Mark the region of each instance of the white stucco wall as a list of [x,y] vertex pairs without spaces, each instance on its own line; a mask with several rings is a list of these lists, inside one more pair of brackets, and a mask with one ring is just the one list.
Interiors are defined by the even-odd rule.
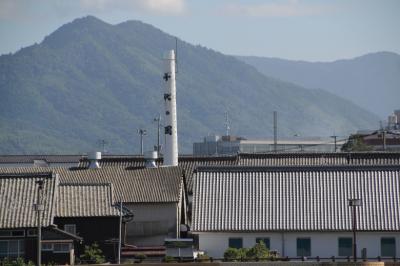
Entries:
[[[243,238],[243,247],[252,247],[255,243],[257,237],[270,238],[270,250],[277,250],[282,256],[297,257],[297,246],[296,248],[297,238],[311,238],[311,257],[321,256],[327,258],[333,256],[338,257],[338,237],[352,237],[352,232],[315,232],[305,233],[301,232],[281,233],[219,233],[214,232],[210,233],[197,233],[199,236],[199,249],[206,252],[210,256],[217,258],[222,258],[224,251],[228,248],[229,238]],[[395,237],[396,243],[396,257],[400,257],[400,232],[357,232],[357,251],[358,257],[361,257],[361,249],[367,248],[367,255],[369,258],[381,256],[381,237]]]
[[133,221],[127,224],[126,233],[126,243],[141,246],[149,246],[164,245],[164,238],[173,238],[177,237],[177,230],[179,233],[179,224],[177,224],[177,216],[179,216],[177,203],[126,203],[125,206],[129,208],[133,212],[134,216]]

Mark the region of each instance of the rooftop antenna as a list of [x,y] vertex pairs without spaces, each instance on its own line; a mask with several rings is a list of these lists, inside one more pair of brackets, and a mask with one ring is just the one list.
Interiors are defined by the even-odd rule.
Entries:
[[228,111],[225,111],[225,122],[226,136],[229,136],[230,132],[230,126],[229,115]]
[[101,139],[99,140],[98,141],[98,146],[99,144],[101,148],[103,153],[104,153],[108,152],[106,150],[106,145],[108,145],[108,143],[105,139]]

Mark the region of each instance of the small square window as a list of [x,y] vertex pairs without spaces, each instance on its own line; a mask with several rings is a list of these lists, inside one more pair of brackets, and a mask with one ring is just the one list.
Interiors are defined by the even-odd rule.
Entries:
[[353,243],[352,242],[352,238],[347,238],[343,237],[338,239],[338,254],[339,256],[343,256],[347,257],[348,256],[352,256],[352,247]]
[[307,257],[311,256],[311,239],[309,238],[297,238],[297,256],[302,257]]
[[270,239],[268,238],[256,238],[256,243],[261,243],[259,242],[263,241],[265,245],[269,250],[270,248]]
[[395,238],[391,237],[386,237],[388,238],[381,238],[381,256],[384,257],[395,257],[396,255],[396,243]]
[[233,248],[237,248],[238,249],[243,247],[243,242],[242,238],[229,238],[229,247]]

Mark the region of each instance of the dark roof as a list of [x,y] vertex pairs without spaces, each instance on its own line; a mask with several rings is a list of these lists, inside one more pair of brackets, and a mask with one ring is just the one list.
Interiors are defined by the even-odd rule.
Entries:
[[33,164],[35,160],[40,160],[45,161],[49,163],[77,163],[77,165],[82,157],[81,155],[0,155],[0,163],[12,163],[14,164],[19,163],[23,164],[24,163],[31,163]]
[[34,209],[34,205],[37,201],[38,185],[35,183],[40,180],[44,181],[42,197],[42,203],[44,206],[44,210],[42,214],[41,221],[41,226],[49,226],[52,222],[55,210],[54,209],[54,202],[56,186],[58,185],[58,178],[51,173],[38,171],[34,174],[29,171],[23,174],[14,173],[8,174],[0,174],[0,228],[14,228],[33,227],[37,226],[36,212]]
[[394,166],[354,166],[272,167],[217,167],[199,168],[194,178],[193,217],[192,228],[193,232],[213,231],[351,231],[351,211],[348,205],[348,199],[355,198],[362,198],[362,206],[357,208],[357,215],[359,219],[358,230],[367,231],[400,231],[400,165]]

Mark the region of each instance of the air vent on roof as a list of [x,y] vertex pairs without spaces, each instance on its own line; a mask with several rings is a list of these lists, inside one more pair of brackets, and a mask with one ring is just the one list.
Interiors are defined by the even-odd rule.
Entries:
[[92,169],[100,168],[99,161],[100,159],[101,161],[101,152],[90,152],[88,155],[89,164],[89,168]]
[[155,168],[157,167],[156,160],[158,158],[157,151],[149,151],[144,154],[145,162],[146,169],[147,168]]

